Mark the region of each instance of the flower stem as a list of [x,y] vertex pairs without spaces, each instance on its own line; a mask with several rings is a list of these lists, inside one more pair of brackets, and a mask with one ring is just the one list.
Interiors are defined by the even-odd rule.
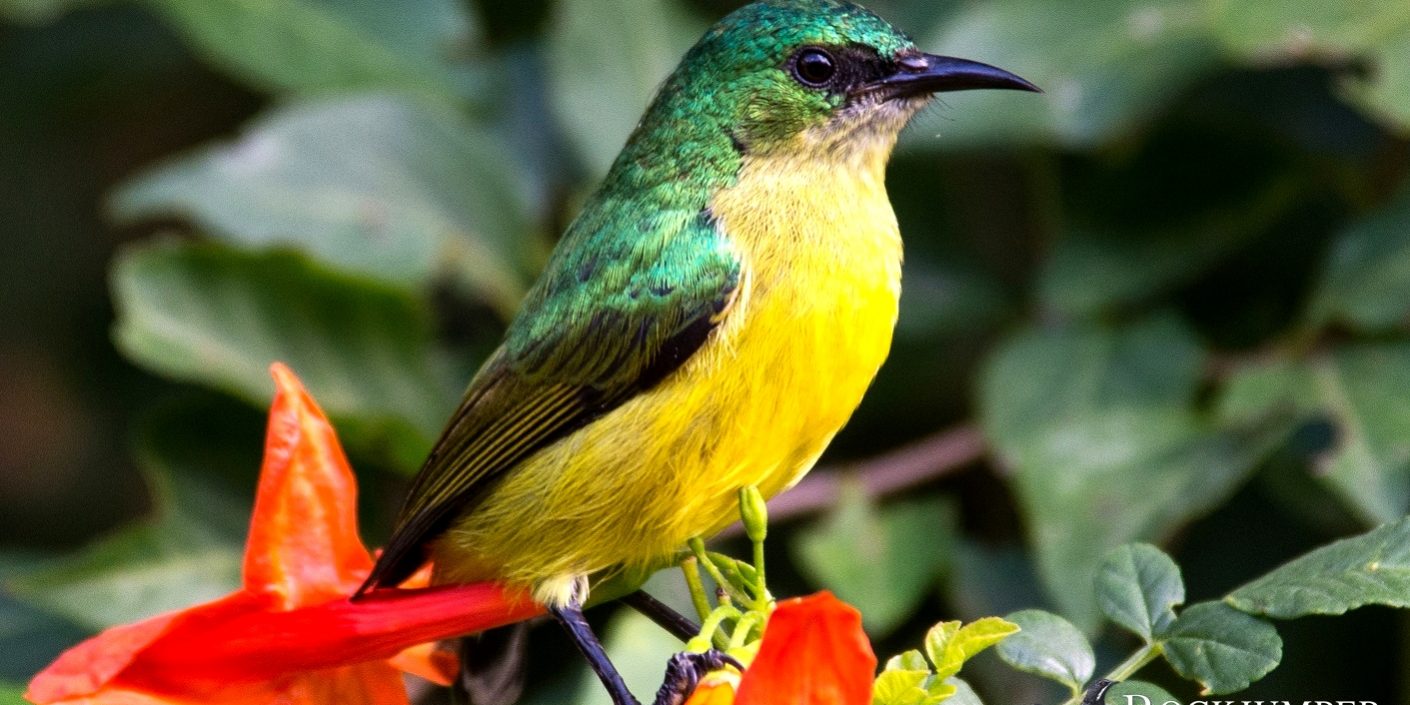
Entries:
[[[1159,657],[1163,654],[1163,643],[1158,641],[1145,645],[1116,667],[1105,676],[1106,679],[1115,682],[1126,681],[1142,668]],[[1062,705],[1081,705],[1085,692],[1078,692]]]
[[680,564],[694,608],[695,608],[702,623],[708,618],[711,610],[709,603],[699,571],[699,560],[694,555],[684,559]]

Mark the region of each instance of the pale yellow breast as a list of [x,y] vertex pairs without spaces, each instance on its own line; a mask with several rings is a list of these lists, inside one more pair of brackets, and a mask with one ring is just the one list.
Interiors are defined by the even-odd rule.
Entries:
[[529,459],[503,482],[476,511],[459,522],[438,552],[458,568],[447,579],[499,578],[530,583],[549,593],[565,585],[567,576],[598,571],[622,563],[644,563],[673,552],[692,536],[709,533],[734,520],[737,489],[753,483],[769,496],[787,487],[806,471],[853,412],[887,354],[897,313],[901,257],[899,231],[883,186],[884,150],[866,162],[841,164],[808,157],[748,158],[736,185],[716,196],[710,210],[738,251],[745,272],[740,295],[719,328],[696,354],[661,384]]

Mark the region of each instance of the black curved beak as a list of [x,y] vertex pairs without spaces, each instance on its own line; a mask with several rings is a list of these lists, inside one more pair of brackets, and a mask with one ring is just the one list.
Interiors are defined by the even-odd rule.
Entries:
[[1041,89],[1025,79],[1002,69],[986,64],[959,58],[919,53],[903,55],[897,61],[894,72],[873,83],[873,87],[887,91],[894,97],[977,89],[1001,89],[1018,90],[1041,93]]

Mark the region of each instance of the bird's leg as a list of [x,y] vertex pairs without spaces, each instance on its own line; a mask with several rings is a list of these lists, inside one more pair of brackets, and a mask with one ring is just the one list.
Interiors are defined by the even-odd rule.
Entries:
[[575,596],[567,605],[560,607],[550,607],[549,611],[567,632],[605,687],[615,705],[640,705],[630,691],[619,673],[609,659],[603,647],[584,617],[579,599]]
[[683,641],[691,641],[700,631],[702,627],[642,590],[638,590],[621,598],[623,602],[650,619],[662,628]]
[[712,649],[703,653],[683,652],[674,654],[668,662],[664,679],[652,705],[682,705],[690,696],[705,673],[723,668],[727,663],[742,671],[743,667],[738,661],[720,651]]

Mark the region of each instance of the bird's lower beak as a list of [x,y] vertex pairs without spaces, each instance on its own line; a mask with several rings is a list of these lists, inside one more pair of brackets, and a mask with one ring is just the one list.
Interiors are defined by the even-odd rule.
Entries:
[[895,71],[872,84],[875,88],[885,91],[894,97],[976,89],[1003,89],[1042,92],[1039,88],[1030,82],[1012,73],[987,64],[958,58],[920,53],[903,55],[898,59]]

